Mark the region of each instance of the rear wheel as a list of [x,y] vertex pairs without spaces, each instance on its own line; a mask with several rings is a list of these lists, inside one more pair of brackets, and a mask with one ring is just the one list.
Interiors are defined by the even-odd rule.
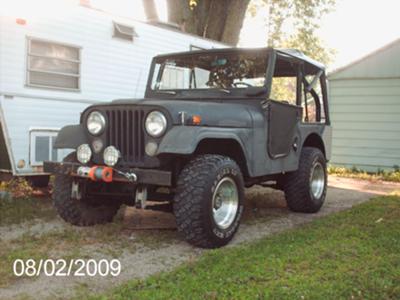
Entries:
[[284,187],[285,194],[288,206],[292,211],[308,213],[314,213],[319,211],[325,200],[327,188],[327,177],[326,160],[322,152],[318,148],[304,147],[301,154],[298,170],[288,174],[285,180]]
[[238,228],[243,209],[244,195],[244,184],[242,175],[240,169],[232,159],[219,155],[205,154],[207,155],[199,155],[187,164],[179,176],[174,202],[174,211],[178,228],[188,242],[196,246],[204,248],[214,248],[224,246],[232,239]]
[[[84,192],[84,188],[85,182],[75,179],[70,176],[57,174],[55,177],[54,196],[54,205],[61,217],[68,223],[79,226],[89,226],[111,222],[116,214],[120,206],[120,203],[101,201],[87,197]],[[76,153],[71,153],[63,160],[66,162],[76,162]]]

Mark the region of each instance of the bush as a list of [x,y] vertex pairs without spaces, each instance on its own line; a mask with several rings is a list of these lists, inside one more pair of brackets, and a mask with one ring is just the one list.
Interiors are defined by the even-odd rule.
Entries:
[[12,198],[16,199],[21,198],[26,198],[31,197],[33,193],[33,189],[29,184],[24,178],[15,178],[7,182],[1,182],[0,185],[0,191],[4,191],[10,193],[12,197]]

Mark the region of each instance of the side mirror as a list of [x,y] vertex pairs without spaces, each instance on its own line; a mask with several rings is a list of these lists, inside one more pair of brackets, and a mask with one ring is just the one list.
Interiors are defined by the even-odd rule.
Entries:
[[267,93],[268,90],[267,89],[264,85],[263,87],[248,87],[246,90],[246,95],[249,96],[259,96],[264,94]]

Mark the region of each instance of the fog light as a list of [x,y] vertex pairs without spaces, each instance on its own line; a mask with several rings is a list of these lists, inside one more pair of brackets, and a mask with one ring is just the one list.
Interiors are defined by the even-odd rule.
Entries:
[[113,146],[108,146],[104,151],[103,155],[104,163],[109,166],[115,166],[118,161],[120,157],[120,152]]
[[89,162],[91,158],[92,154],[92,152],[89,145],[87,144],[81,144],[77,149],[77,158],[80,163],[85,164]]
[[158,148],[158,147],[157,143],[153,142],[148,142],[150,143],[147,143],[145,147],[145,151],[148,156],[155,156],[157,152]]

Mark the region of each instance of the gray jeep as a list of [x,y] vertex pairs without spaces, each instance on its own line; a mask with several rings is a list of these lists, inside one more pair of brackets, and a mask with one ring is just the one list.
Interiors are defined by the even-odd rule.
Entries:
[[238,229],[245,202],[244,188],[257,184],[284,190],[289,209],[297,212],[314,213],[320,209],[325,199],[327,187],[326,164],[330,156],[331,128],[329,118],[325,67],[296,50],[279,50],[270,48],[250,49],[233,48],[205,50],[156,56],[152,62],[144,99],[124,99],[105,104],[92,105],[82,113],[79,125],[67,126],[60,131],[55,143],[55,148],[66,148],[75,150],[60,163],[45,161],[44,170],[55,174],[54,204],[61,217],[73,225],[86,226],[110,222],[122,204],[131,205],[139,208],[174,212],[178,229],[190,244],[206,248],[220,247],[228,243]]

